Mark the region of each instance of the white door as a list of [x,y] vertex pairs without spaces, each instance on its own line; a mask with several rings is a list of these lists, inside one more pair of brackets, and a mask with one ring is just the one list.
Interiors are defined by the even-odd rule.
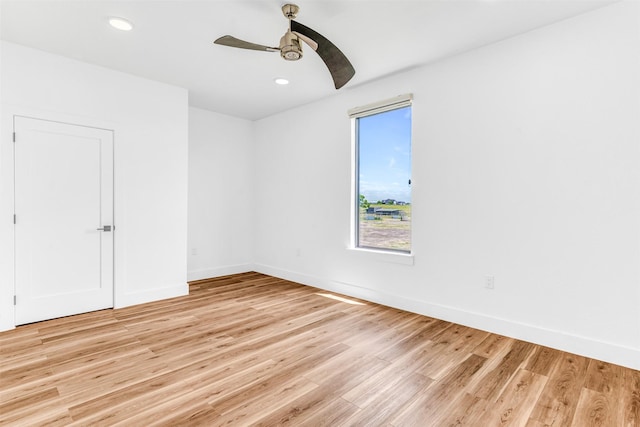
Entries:
[[15,309],[17,325],[48,319],[113,307],[113,131],[70,124],[16,116],[14,120],[15,142]]

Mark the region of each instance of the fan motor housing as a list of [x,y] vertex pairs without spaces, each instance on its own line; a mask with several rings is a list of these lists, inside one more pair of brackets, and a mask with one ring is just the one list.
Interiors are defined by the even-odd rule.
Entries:
[[290,31],[287,31],[280,41],[280,52],[283,59],[290,61],[295,61],[301,59],[303,55],[302,48],[299,40],[297,36]]

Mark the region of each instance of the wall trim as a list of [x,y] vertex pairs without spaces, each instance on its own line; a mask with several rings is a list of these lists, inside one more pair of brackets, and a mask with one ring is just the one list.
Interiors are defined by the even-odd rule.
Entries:
[[188,284],[185,282],[184,284],[174,285],[165,287],[150,289],[146,289],[142,291],[126,293],[120,296],[116,296],[114,303],[114,309],[121,308],[151,302],[188,295],[189,291]]
[[356,285],[299,273],[262,264],[254,264],[254,271],[303,284],[388,306],[490,332],[583,356],[627,367],[633,369],[640,370],[640,349],[624,346],[618,344],[596,340],[583,336],[570,334],[557,330],[543,328],[533,325],[464,310],[454,307],[430,303],[425,301],[414,300]]
[[253,264],[247,263],[244,264],[240,264],[216,267],[196,270],[188,271],[187,276],[187,281],[193,281],[212,278],[255,271]]

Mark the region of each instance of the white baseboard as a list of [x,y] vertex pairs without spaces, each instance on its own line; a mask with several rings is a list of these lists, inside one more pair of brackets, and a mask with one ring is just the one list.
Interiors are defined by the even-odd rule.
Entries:
[[144,291],[127,293],[122,295],[116,295],[116,298],[114,302],[114,308],[121,308],[139,304],[188,295],[189,290],[187,283],[152,289],[145,289]]
[[381,292],[352,284],[340,282],[276,268],[265,265],[257,264],[253,266],[254,271],[349,296],[451,322],[568,352],[595,359],[635,369],[640,371],[640,349],[623,346],[613,343],[596,340],[587,337],[570,334],[559,330],[552,330],[533,325],[464,310],[458,308],[409,299],[396,295]]
[[212,268],[189,271],[187,274],[187,281],[193,281],[217,277],[254,271],[254,267],[253,264],[238,264],[236,265],[232,265]]

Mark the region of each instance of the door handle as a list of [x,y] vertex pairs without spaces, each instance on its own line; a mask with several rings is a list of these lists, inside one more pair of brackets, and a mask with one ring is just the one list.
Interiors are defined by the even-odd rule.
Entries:
[[101,231],[108,232],[112,231],[112,226],[110,225],[106,225],[100,228],[97,228],[97,231]]

